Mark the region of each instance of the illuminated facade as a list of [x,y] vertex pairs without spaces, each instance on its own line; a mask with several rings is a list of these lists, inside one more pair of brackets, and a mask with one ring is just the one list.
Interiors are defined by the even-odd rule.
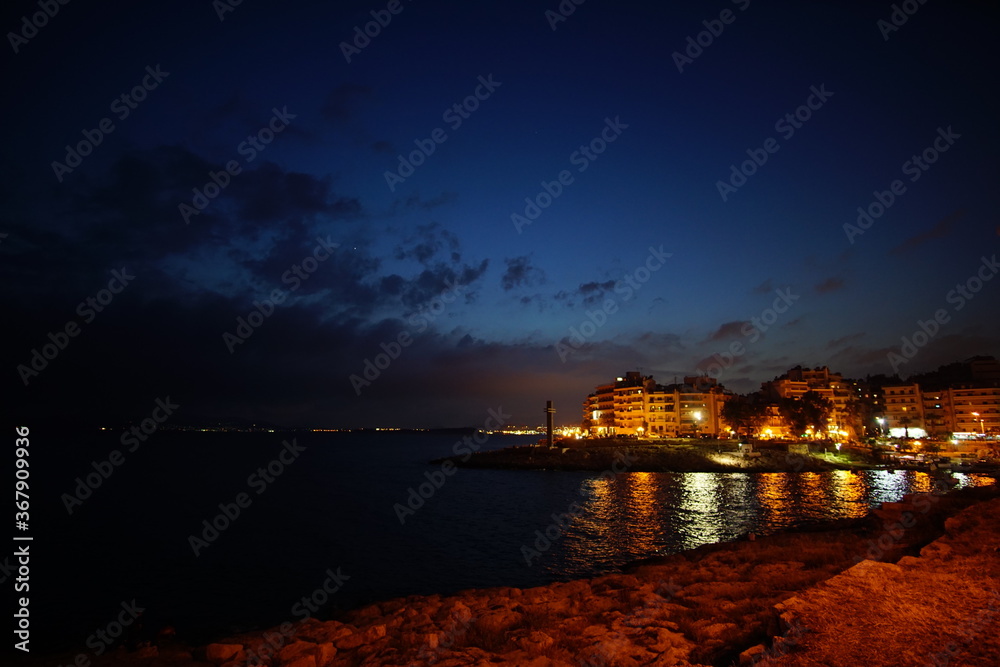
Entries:
[[[850,403],[857,393],[852,383],[845,382],[841,374],[832,372],[826,366],[813,369],[798,367],[791,369],[776,379],[762,384],[762,389],[767,393],[780,398],[798,400],[806,393],[811,391],[828,401],[832,407],[828,425],[819,425],[827,433],[857,436],[854,432],[854,421],[850,414]],[[782,419],[772,419],[769,426],[776,435],[781,430],[781,435],[788,436],[787,429]]]
[[926,431],[924,417],[924,406],[923,397],[918,384],[883,386],[886,425],[890,434],[896,437],[906,436],[917,437],[926,437]]
[[994,383],[962,383],[943,389],[927,390],[915,383],[911,384],[884,387],[885,405],[885,417],[892,436],[909,435],[913,437],[935,436],[946,437],[956,433],[975,435],[996,435],[1000,430],[1000,386]]
[[584,427],[593,435],[619,435],[643,437],[690,437],[705,434],[716,436],[729,430],[720,417],[723,404],[732,395],[712,378],[702,377],[685,377],[683,384],[657,385],[651,376],[643,376],[637,372],[629,372],[614,383],[601,385],[584,401]]

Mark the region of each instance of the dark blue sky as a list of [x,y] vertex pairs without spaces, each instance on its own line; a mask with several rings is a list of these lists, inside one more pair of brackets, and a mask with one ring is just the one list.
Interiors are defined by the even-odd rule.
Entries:
[[[65,5],[25,42],[7,35],[0,268],[4,273],[8,380],[14,408],[30,416],[78,415],[95,421],[141,419],[158,396],[181,403],[176,420],[240,416],[283,424],[452,426],[481,424],[488,408],[502,405],[518,422],[539,422],[545,399],[556,400],[559,421],[577,421],[581,400],[596,384],[637,367],[661,380],[704,371],[736,391],[748,391],[794,365],[828,365],[849,375],[920,371],[975,354],[997,354],[1000,280],[996,281],[998,153],[995,16],[983,3],[924,4],[896,31],[884,32],[891,4],[725,2],[676,4],[585,2],[553,30],[546,15],[558,2],[448,3],[402,2],[388,15],[385,3],[244,2],[220,18],[212,3]],[[77,308],[124,269],[136,276],[98,312]],[[227,185],[195,216],[180,209],[231,162]],[[373,20],[371,11],[392,18],[348,63],[342,45]],[[245,338],[236,327],[277,290],[282,302]],[[889,355],[936,315],[937,327],[894,368]],[[18,2],[4,11],[4,32],[23,32],[22,18],[40,11],[35,3]],[[34,355],[71,321],[80,329],[45,365]],[[892,203],[866,229],[845,229],[881,195],[885,203],[898,179]],[[84,130],[101,142],[69,172],[66,147],[88,142]],[[399,159],[434,144],[411,175]],[[119,98],[146,80],[138,102]],[[905,164],[928,149],[932,164]],[[366,359],[385,367],[365,378]],[[526,212],[526,198],[548,206]],[[732,180],[731,165],[752,175]]]

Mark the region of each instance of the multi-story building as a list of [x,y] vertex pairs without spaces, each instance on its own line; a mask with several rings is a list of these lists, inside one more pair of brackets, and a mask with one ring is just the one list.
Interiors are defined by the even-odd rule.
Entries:
[[585,401],[583,419],[584,430],[594,435],[609,435],[614,433],[615,422],[614,401],[615,382],[597,386],[594,393],[590,394]]
[[890,435],[897,437],[907,435],[914,437],[923,437],[927,434],[924,419],[924,402],[919,384],[914,383],[883,387],[886,426],[889,430]]
[[988,435],[1000,432],[1000,383],[970,383],[939,389],[923,389],[918,383],[884,387],[885,401],[885,416],[892,436],[909,435],[913,437],[948,437],[955,433]]
[[[831,411],[828,424],[819,426],[824,431],[837,435],[849,430],[848,435],[857,436],[853,431],[857,428],[856,421],[851,412],[851,401],[857,398],[857,391],[851,383],[844,381],[841,374],[832,372],[826,366],[813,369],[798,367],[791,369],[781,376],[769,382],[762,383],[762,390],[773,397],[798,400],[806,393],[812,391],[831,404]],[[777,429],[784,430],[784,426],[778,418],[769,427],[777,434]]]
[[957,433],[977,433],[987,435],[1000,433],[1000,383],[992,383],[991,387],[984,382],[977,385],[965,385],[949,388],[948,393],[952,415],[951,430]]
[[[731,394],[712,378],[700,377],[685,377],[684,382],[667,385],[657,385],[651,376],[643,376],[637,372],[629,372],[612,384],[600,385],[584,402],[584,426],[593,435],[634,435],[640,437],[680,437],[707,434],[717,435],[728,430],[721,418],[722,405]],[[608,409],[608,397],[612,400]]]

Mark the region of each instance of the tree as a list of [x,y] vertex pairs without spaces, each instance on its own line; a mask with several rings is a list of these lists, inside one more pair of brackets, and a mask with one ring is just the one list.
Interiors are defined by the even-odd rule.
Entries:
[[912,419],[908,416],[904,414],[903,416],[899,418],[899,422],[904,428],[904,438],[907,439],[909,438],[908,428],[912,423]]
[[601,414],[599,420],[601,425],[605,428],[605,437],[611,437],[615,424],[614,412],[606,411]]
[[724,403],[721,410],[721,417],[739,434],[742,430],[749,437],[758,432],[768,419],[768,404],[762,394],[754,392],[748,395],[734,395]]
[[825,430],[832,408],[832,403],[810,389],[798,399],[789,397],[782,399],[779,404],[781,413],[792,433],[798,435],[803,434],[811,425],[815,432]]
[[860,400],[857,396],[851,393],[847,398],[843,412],[844,426],[853,439],[860,440],[867,432],[867,425],[871,424],[873,419],[873,410],[871,404]]

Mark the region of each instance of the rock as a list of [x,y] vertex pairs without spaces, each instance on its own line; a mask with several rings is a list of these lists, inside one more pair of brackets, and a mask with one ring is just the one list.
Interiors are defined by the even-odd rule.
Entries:
[[278,658],[282,663],[289,662],[302,655],[312,655],[316,649],[316,644],[310,642],[296,641],[281,647],[278,651]]
[[206,648],[206,659],[218,665],[235,660],[244,649],[243,645],[239,644],[209,644]]
[[737,629],[738,625],[731,623],[713,623],[699,628],[696,632],[696,638],[703,642],[716,641],[725,641],[726,635]]
[[156,646],[146,646],[135,651],[130,654],[130,658],[135,658],[140,659],[158,657],[159,651]]
[[862,578],[884,578],[898,574],[902,572],[902,568],[894,564],[889,563],[885,563],[869,560],[864,560],[844,571],[844,575]]
[[351,626],[347,626],[337,621],[317,622],[306,625],[296,632],[296,636],[300,639],[311,641],[317,644],[331,642],[335,642],[341,638],[351,634],[355,631]]
[[361,646],[366,642],[363,636],[359,631],[345,636],[342,636],[332,642],[338,651],[349,651],[354,650]]
[[739,657],[739,666],[753,665],[755,662],[763,657],[766,651],[766,647],[761,643],[742,652]]
[[504,610],[489,612],[476,619],[474,623],[477,629],[488,636],[497,636],[519,624],[524,620],[522,614],[516,612]]
[[350,620],[356,625],[362,625],[367,621],[377,620],[383,616],[381,607],[377,604],[372,604],[357,611],[351,614]]
[[461,601],[453,601],[455,602],[443,604],[434,619],[439,623],[443,623],[447,625],[449,621],[452,621],[464,624],[469,622],[473,616],[471,609]]
[[528,635],[519,639],[518,643],[521,648],[530,654],[537,654],[545,651],[554,645],[554,639],[546,633],[539,631],[530,631]]
[[953,548],[941,540],[937,540],[925,546],[921,549],[920,554],[921,558],[940,559],[948,559],[950,556]]
[[[566,582],[558,582],[551,585],[552,590],[557,596],[572,597],[588,596],[592,593],[590,584],[584,580],[577,580]],[[635,577],[629,577],[635,581]]]
[[332,643],[327,642],[317,646],[315,654],[316,658],[317,667],[325,667],[332,662],[336,655],[337,650]]

